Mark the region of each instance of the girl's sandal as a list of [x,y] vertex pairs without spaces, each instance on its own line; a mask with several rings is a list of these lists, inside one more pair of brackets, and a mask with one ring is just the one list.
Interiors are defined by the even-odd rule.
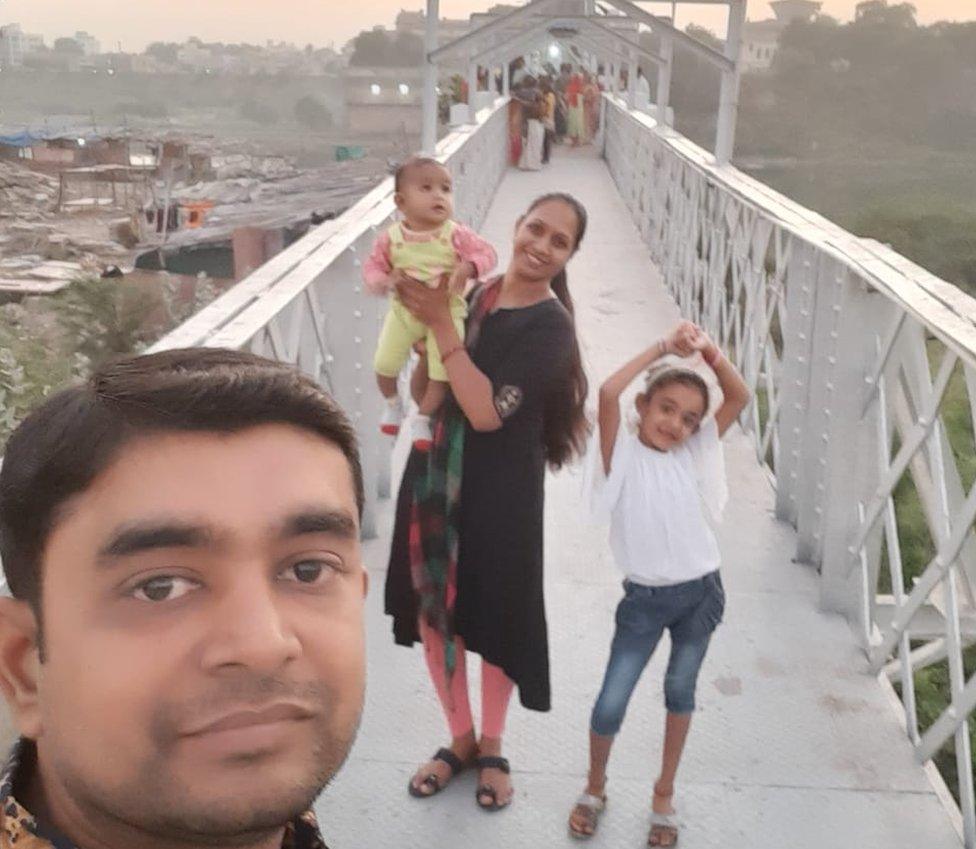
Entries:
[[648,847],[673,847],[678,843],[679,831],[674,814],[659,814],[652,811],[651,820],[651,826],[647,843]]
[[[512,800],[512,795],[502,803],[498,801],[498,791],[491,784],[485,783],[479,785],[476,791],[476,802],[481,809],[487,812],[497,812],[509,806]],[[475,759],[475,765],[478,770],[491,769],[497,769],[509,776],[511,771],[509,760],[503,757],[491,756],[482,756]],[[482,797],[487,797],[488,801],[484,801]]]
[[[445,788],[450,781],[442,783],[442,779],[436,773],[430,772],[419,783],[415,783],[416,775],[411,778],[408,783],[408,793],[415,798],[426,799],[438,794]],[[431,760],[444,762],[451,768],[451,780],[455,777],[464,769],[465,765],[451,749],[441,748],[435,754]]]
[[[571,836],[581,840],[590,838],[596,833],[600,816],[605,809],[607,802],[607,795],[597,796],[584,792],[578,798],[570,816],[568,827]],[[585,830],[579,830],[574,827],[574,821],[582,821]]]
[[[674,809],[669,805],[672,809],[670,814],[658,813],[652,810],[651,817],[651,826],[648,838],[647,845],[651,847],[673,847],[678,843],[679,830]],[[673,797],[673,792],[666,794],[658,793],[655,784],[654,797],[669,800]]]

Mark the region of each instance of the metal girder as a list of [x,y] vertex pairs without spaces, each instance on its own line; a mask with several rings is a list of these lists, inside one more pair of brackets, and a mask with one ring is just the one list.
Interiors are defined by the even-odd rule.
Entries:
[[677,43],[690,49],[724,71],[735,71],[736,63],[721,52],[710,47],[679,29],[665,19],[651,14],[630,0],[605,0],[606,3],[616,8],[635,21],[646,24],[654,31],[658,31],[672,37]]
[[[518,46],[544,35],[548,35],[549,23],[539,23],[527,30],[523,30],[513,39],[500,44],[494,45],[470,57],[471,61],[475,61],[484,65],[483,58],[494,58],[499,54],[514,49]],[[520,55],[516,53],[512,55]]]
[[[472,46],[488,35],[502,34],[513,25],[535,17],[540,11],[553,5],[559,0],[532,0],[527,5],[499,17],[456,39],[434,50],[428,54],[428,61],[436,62],[440,57],[467,46]],[[501,46],[497,44],[492,46]]]
[[662,55],[643,47],[638,41],[634,41],[610,27],[600,23],[591,17],[575,16],[562,16],[557,21],[570,22],[574,25],[584,26],[592,32],[611,39],[629,50],[635,50],[655,65],[662,65],[667,61]]

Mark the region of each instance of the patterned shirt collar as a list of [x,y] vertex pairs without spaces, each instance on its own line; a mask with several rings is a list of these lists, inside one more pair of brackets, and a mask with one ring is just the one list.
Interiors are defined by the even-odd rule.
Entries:
[[[39,823],[14,797],[14,786],[23,786],[23,769],[33,769],[34,745],[30,740],[21,739],[14,745],[0,779],[0,807],[3,819],[0,829],[0,849],[78,849],[70,840],[45,823]],[[320,832],[314,812],[309,810],[295,819],[287,825],[282,844],[282,849],[327,849]]]

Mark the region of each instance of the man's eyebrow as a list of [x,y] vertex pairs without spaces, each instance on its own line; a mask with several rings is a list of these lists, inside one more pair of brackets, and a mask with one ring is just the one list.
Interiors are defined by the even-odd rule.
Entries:
[[280,537],[284,539],[307,534],[328,534],[346,539],[354,539],[358,537],[358,527],[357,523],[351,514],[343,510],[308,510],[296,514],[285,520],[281,527]]
[[213,543],[213,535],[210,530],[202,526],[172,521],[142,523],[125,526],[115,532],[106,544],[102,546],[98,553],[98,560],[107,560],[142,553],[153,550],[172,548],[203,548]]

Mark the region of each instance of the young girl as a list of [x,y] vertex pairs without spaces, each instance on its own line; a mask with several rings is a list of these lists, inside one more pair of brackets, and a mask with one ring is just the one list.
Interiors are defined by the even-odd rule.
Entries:
[[[580,838],[591,837],[605,806],[606,765],[632,693],[665,628],[671,633],[671,652],[664,684],[667,713],[661,771],[654,787],[649,846],[673,846],[679,837],[671,803],[676,773],[693,712],[696,680],[712,633],[723,616],[724,592],[719,574],[720,554],[708,520],[717,521],[726,500],[723,459],[719,440],[747,403],[750,393],[737,371],[699,327],[684,321],[669,335],[623,366],[602,385],[599,397],[599,450],[595,507],[611,517],[610,543],[616,561],[625,574],[625,594],[616,611],[616,628],[603,684],[591,716],[590,763],[587,786],[570,815],[570,834]],[[697,352],[714,371],[725,399],[713,417],[707,418],[710,391],[702,376],[678,361],[657,362],[668,353],[687,358]],[[620,424],[619,398],[628,385],[651,365],[644,390],[636,397],[637,429],[633,434]]]
[[466,281],[486,275],[498,260],[493,248],[470,229],[453,221],[452,178],[445,166],[431,158],[411,157],[396,170],[394,201],[404,220],[394,224],[378,238],[363,270],[365,285],[370,292],[379,295],[392,294],[392,302],[381,332],[374,361],[379,387],[387,402],[380,424],[381,430],[388,435],[397,435],[404,415],[396,380],[408,358],[412,346],[419,341],[425,340],[429,373],[427,389],[412,424],[413,443],[421,451],[429,450],[431,442],[430,417],[440,406],[446,394],[447,377],[437,344],[430,331],[406,310],[395,293],[395,284],[411,277],[436,288],[443,275],[450,275],[447,284],[451,294],[451,315],[459,335],[463,338],[466,305],[463,296]]

